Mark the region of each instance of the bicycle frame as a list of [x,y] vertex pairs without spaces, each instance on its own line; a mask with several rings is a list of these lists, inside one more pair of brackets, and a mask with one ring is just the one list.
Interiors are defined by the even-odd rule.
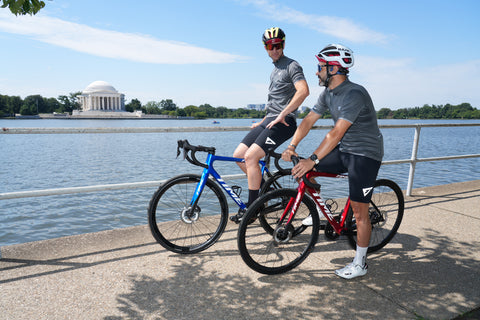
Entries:
[[[206,166],[203,170],[200,181],[198,183],[191,201],[190,204],[191,208],[195,208],[198,201],[205,186],[207,179],[211,176],[219,183],[222,188],[233,200],[241,209],[246,209],[246,205],[244,203],[240,198],[232,189],[221,177],[219,173],[214,169],[213,164],[215,161],[238,162],[244,163],[246,161],[242,158],[229,157],[221,156],[217,156],[213,154],[209,153],[206,160]],[[261,168],[262,177],[265,173],[269,173],[267,166],[267,163],[263,160],[259,161]]]
[[[346,216],[350,207],[350,198],[348,197],[344,208],[341,214],[339,222],[336,220],[328,206],[320,195],[320,191],[310,186],[302,179],[299,182],[297,197],[295,199],[291,198],[280,220],[283,222],[288,212],[290,212],[287,223],[285,224],[290,224],[306,192],[311,196],[317,206],[317,210],[323,214],[338,235],[343,234],[346,229],[345,224]],[[306,174],[306,179],[310,180],[311,178],[320,177],[324,177],[348,179],[348,174],[335,174],[312,171]]]

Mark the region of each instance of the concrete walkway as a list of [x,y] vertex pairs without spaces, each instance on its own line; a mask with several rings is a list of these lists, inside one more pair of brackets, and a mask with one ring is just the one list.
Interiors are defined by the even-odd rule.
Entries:
[[274,276],[261,275],[248,268],[240,258],[236,245],[236,225],[230,223],[220,241],[204,252],[194,255],[178,255],[167,251],[155,242],[146,226],[88,234],[2,247],[0,263],[0,319],[269,319],[452,319],[462,315],[462,319],[479,319],[480,313],[464,314],[480,308],[480,180],[469,182],[417,189],[406,200],[406,212],[399,232],[392,242],[378,253],[369,256],[369,272],[365,277],[348,281],[335,276],[332,271],[350,262],[354,254],[345,240],[326,242],[321,234],[315,251],[297,268],[285,274]]

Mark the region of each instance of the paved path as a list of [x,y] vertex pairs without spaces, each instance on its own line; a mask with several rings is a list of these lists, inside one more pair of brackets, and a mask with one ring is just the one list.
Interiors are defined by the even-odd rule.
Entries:
[[[480,180],[468,182],[418,189],[406,201],[405,217],[394,241],[378,253],[369,256],[369,273],[364,278],[347,281],[334,276],[333,271],[351,261],[354,253],[345,241],[325,242],[322,235],[314,253],[299,267],[285,274],[274,276],[261,275],[249,269],[240,258],[236,246],[236,226],[230,223],[227,230],[218,243],[200,254],[186,256],[170,253],[154,242],[147,227],[136,227],[2,247],[0,263],[0,319],[269,319],[451,319],[480,307]],[[462,318],[480,319],[478,311]]]

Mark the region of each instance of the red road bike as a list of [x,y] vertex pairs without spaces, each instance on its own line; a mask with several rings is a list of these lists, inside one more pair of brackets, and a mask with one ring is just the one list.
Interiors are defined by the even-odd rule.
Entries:
[[[299,182],[298,189],[279,189],[264,194],[255,201],[249,208],[239,228],[237,241],[239,250],[242,258],[247,265],[257,272],[265,274],[277,274],[289,271],[300,264],[313,250],[318,238],[319,230],[324,229],[326,238],[333,240],[344,234],[347,237],[352,248],[356,249],[356,223],[350,203],[350,199],[346,198],[343,210],[338,215],[335,211],[342,199],[323,199],[320,192],[321,188],[320,184],[311,182],[313,178],[320,177],[338,178],[344,179],[349,177],[345,174],[333,174],[322,172],[310,171]],[[380,179],[375,182],[369,208],[369,214],[372,227],[372,232],[368,252],[374,252],[384,247],[395,235],[402,221],[404,209],[404,198],[401,189],[395,182],[385,179]],[[311,215],[313,221],[311,226],[304,225],[304,219]],[[326,218],[326,223],[321,223],[320,215]],[[298,159],[291,158],[295,163]]]

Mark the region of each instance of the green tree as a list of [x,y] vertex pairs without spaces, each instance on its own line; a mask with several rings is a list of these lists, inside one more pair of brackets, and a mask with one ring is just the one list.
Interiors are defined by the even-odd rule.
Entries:
[[8,96],[4,95],[0,95],[0,116],[9,115],[7,104],[8,100]]
[[206,116],[206,117],[211,118],[215,117],[216,111],[214,107],[213,107],[209,104],[203,104],[198,107],[200,111],[204,112]]
[[303,112],[298,115],[299,118],[304,118],[309,112],[310,114],[311,109],[307,107]]
[[10,96],[7,102],[7,109],[9,114],[13,114],[20,113],[20,109],[23,104],[23,101],[20,96]]
[[34,0],[2,0],[2,4],[1,8],[4,8],[8,7],[13,14],[18,15],[18,14],[22,15],[31,14],[29,15],[35,14],[41,9],[45,7],[45,3],[44,1]]
[[393,113],[391,109],[387,108],[381,108],[377,113],[377,118],[380,119],[386,119],[391,118],[393,117]]
[[229,109],[225,107],[221,106],[222,107],[217,107],[216,110],[215,117],[220,118],[227,118],[229,113],[228,111]]
[[64,107],[57,99],[53,98],[44,98],[44,108],[43,112],[46,113],[51,113],[56,112],[61,113],[65,112],[64,109]]
[[57,100],[59,100],[61,104],[61,110],[63,111],[55,111],[58,112],[67,112],[71,113],[73,111],[71,110],[76,110],[80,109],[80,104],[78,101],[78,96],[82,93],[80,92],[76,92],[74,93],[70,93],[67,97],[66,95],[62,95],[57,98]]
[[192,117],[193,117],[196,112],[198,112],[198,107],[193,105],[188,105],[190,106],[187,106],[183,109],[185,112],[187,116]]
[[[146,103],[144,112],[147,114],[161,114],[161,106],[159,102],[154,101],[150,101]],[[143,111],[143,108],[142,109]]]
[[159,106],[163,114],[163,111],[167,111],[164,113],[169,114],[167,113],[171,111],[175,111],[177,110],[177,106],[171,99],[167,99],[161,101]]
[[45,113],[46,110],[44,98],[40,95],[30,95],[32,96],[27,96],[24,100],[22,105],[20,109],[20,114],[23,115],[33,115],[41,113]]
[[180,117],[184,117],[188,115],[187,114],[184,109],[180,108],[179,107],[176,111],[176,116]]
[[203,111],[198,111],[194,113],[193,116],[197,119],[203,119],[207,118],[207,113]]
[[125,105],[125,108],[127,112],[134,112],[136,110],[141,110],[142,108],[141,102],[137,99],[132,99],[129,103]]

